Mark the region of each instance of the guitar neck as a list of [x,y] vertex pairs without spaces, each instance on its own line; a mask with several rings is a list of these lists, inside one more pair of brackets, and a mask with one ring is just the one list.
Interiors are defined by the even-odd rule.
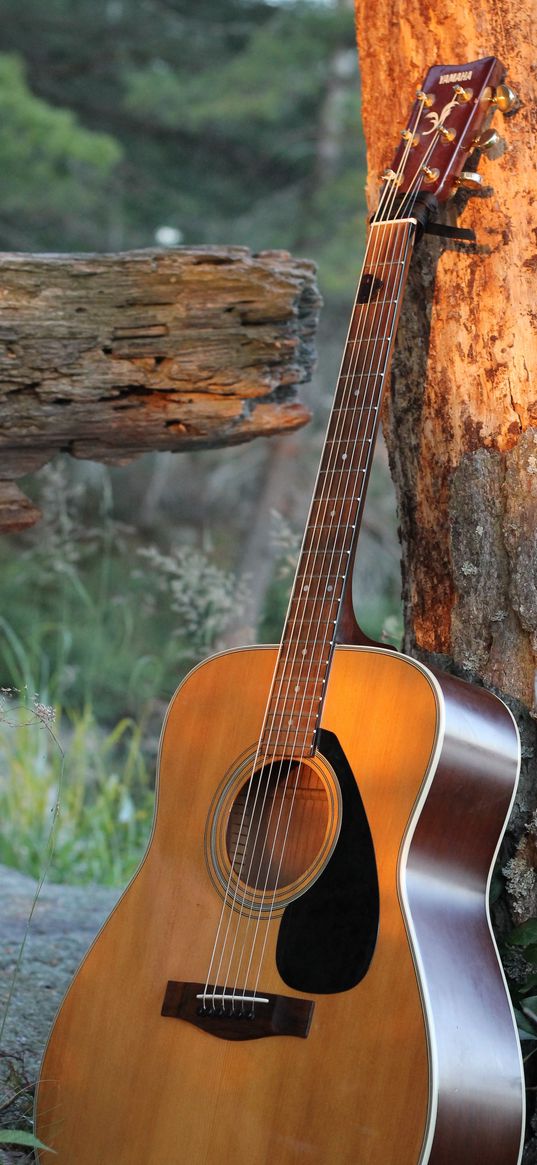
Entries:
[[374,447],[379,425],[383,389],[387,378],[414,240],[415,219],[375,222],[371,225],[362,275],[355,300],[323,452],[288,609],[260,745],[269,752],[289,751],[296,755],[310,756],[315,750],[326,682],[331,662],[345,586],[352,569]]

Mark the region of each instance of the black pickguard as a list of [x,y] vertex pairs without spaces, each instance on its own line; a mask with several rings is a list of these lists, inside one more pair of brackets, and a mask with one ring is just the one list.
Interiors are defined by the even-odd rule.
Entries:
[[379,896],[377,870],[372,837],[357,783],[337,738],[333,733],[321,730],[319,750],[333,768],[339,783],[342,797],[342,819],[340,833],[334,852],[325,869],[310,889],[286,908],[281,921],[277,945],[276,958],[279,974],[292,989],[307,993],[335,993],[353,988],[367,973],[375,948],[379,922]]

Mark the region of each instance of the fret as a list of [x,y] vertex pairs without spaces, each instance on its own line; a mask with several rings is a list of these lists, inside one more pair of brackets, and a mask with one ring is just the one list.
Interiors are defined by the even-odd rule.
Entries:
[[[354,440],[352,432],[344,438],[338,438],[332,437],[328,434],[326,438],[325,447],[328,445],[334,446],[335,445],[348,445]],[[356,445],[360,442],[356,440]]]
[[[353,507],[356,499],[347,497],[328,494],[323,496],[315,496],[312,503],[312,511],[314,506],[318,507],[332,505],[335,514],[335,507],[340,507],[340,509],[345,506]],[[310,519],[313,525],[314,519]]]
[[[312,572],[308,565],[308,570],[299,570],[297,577],[297,583],[301,583],[302,578],[307,580],[319,578],[320,579],[324,578],[330,584],[326,571],[323,570],[323,563],[319,563],[317,564],[313,563],[313,568],[318,564],[319,570],[318,574],[314,568]],[[341,550],[334,550],[329,553],[336,553],[340,556]],[[334,581],[338,579],[339,577],[336,572],[334,575]],[[345,578],[344,574],[341,574],[341,578]],[[346,545],[342,549],[347,550]],[[310,549],[306,553],[310,554]],[[320,551],[323,556],[324,551]]]
[[295,608],[291,608],[288,614],[287,623],[289,627],[298,623],[305,627],[309,625],[333,625],[337,621],[333,616],[338,613],[329,609],[324,609],[327,603],[333,604],[333,600],[317,600],[306,609],[306,603],[303,604],[303,610],[298,610]]
[[316,522],[310,527],[314,531],[331,530],[333,531],[342,529],[345,530],[355,530],[355,524],[346,523],[345,525],[338,523],[337,519],[327,523],[322,523]]
[[361,310],[365,309],[366,311],[370,308],[390,308],[394,303],[398,303],[398,299],[381,299],[380,296],[375,299],[366,299],[365,303],[358,303],[354,304],[354,315],[358,315]]
[[[311,574],[309,570],[303,574],[298,574],[296,581],[297,585],[301,590],[301,597],[308,588],[308,598],[310,598],[309,589],[311,586],[311,581],[317,579],[323,579],[327,585],[326,590],[332,599],[335,592],[333,583],[328,583],[328,576],[322,572],[318,574],[314,571]],[[340,576],[335,576],[335,578],[345,579],[345,574],[340,574]],[[304,579],[308,580],[305,587],[303,584]]]
[[[378,412],[379,408],[379,404],[374,405],[371,403],[358,406],[361,414],[368,412]],[[342,408],[338,405],[333,411],[333,413],[345,412],[346,411],[356,414],[357,410],[357,406],[353,405],[351,409],[349,406]],[[350,379],[357,380],[361,379],[359,375],[354,376],[351,374],[344,374],[340,377],[340,381]],[[355,391],[353,395],[357,397],[359,392]],[[382,374],[381,379],[383,378],[384,374]],[[376,376],[381,374],[374,374]]]
[[378,412],[379,406],[358,406],[335,407],[332,413],[332,416],[342,414],[351,414],[355,416],[359,413],[360,416],[368,412]]
[[[375,267],[375,272],[379,269],[384,267],[391,268],[395,268],[405,266],[405,260],[399,260],[397,261],[385,261],[375,262],[371,265]],[[373,272],[369,270],[364,270],[364,276],[373,274]]]
[[287,625],[293,624],[300,621],[302,627],[313,626],[320,627],[324,626],[328,627],[332,627],[336,625],[338,619],[315,619],[317,618],[309,619],[298,619],[295,617],[287,619]]
[[[380,224],[366,256],[364,275],[384,281],[378,293],[368,303],[355,302],[316,484],[277,661],[262,737],[262,745],[278,739],[280,747],[295,755],[311,755],[314,748],[335,641],[341,602],[356,540],[372,448],[378,426],[382,394],[392,348],[400,296],[410,256],[410,240],[415,224],[405,223],[397,227]],[[372,254],[380,241],[379,252],[375,260]]]
[[291,598],[290,609],[293,610],[293,604],[300,604],[304,614],[313,614],[311,607],[319,606],[324,609],[320,613],[328,615],[329,611],[324,611],[325,606],[331,606],[338,601],[334,593],[319,596],[302,593],[298,595],[295,595]]
[[338,384],[342,381],[351,379],[356,381],[374,379],[378,378],[382,380],[385,375],[385,369],[382,372],[378,371],[372,372],[351,372],[341,373],[338,379]]
[[[312,540],[323,527],[330,531],[332,535],[318,535],[317,544],[323,552],[338,553],[346,549],[352,538],[352,532],[355,524],[333,521],[327,524],[315,523],[308,524],[303,549],[308,552],[312,551]],[[325,516],[331,517],[331,513]]]
[[347,350],[352,346],[359,345],[365,345],[365,344],[390,341],[393,333],[387,335],[373,334],[369,336],[358,336],[353,339],[349,339],[346,346]]
[[311,715],[311,710],[300,712],[296,710],[285,709],[278,710],[273,713],[269,712],[265,727],[265,731],[271,731],[277,721],[283,730],[290,728],[297,731],[308,731]]
[[[319,645],[318,641],[310,641],[306,639],[297,639],[282,644],[282,646],[296,646],[300,654],[300,658],[295,654],[293,661],[282,661],[282,671],[285,665],[285,674],[288,678],[290,683],[301,676],[305,660],[310,665],[320,666],[328,662],[326,655],[328,648],[332,645],[332,641],[324,645]],[[319,657],[315,659],[315,654],[316,648],[319,653]],[[294,669],[297,669],[297,676],[294,675]],[[304,647],[300,647],[303,643]]]
[[[320,557],[324,557],[329,556],[333,557],[334,553],[333,549],[325,550],[316,550],[311,548],[309,549],[304,549],[301,553],[301,558],[305,556],[317,555]],[[349,551],[336,551],[336,553],[349,553]]]
[[311,679],[313,691],[307,696],[300,692],[296,692],[292,689],[272,698],[266,714],[274,720],[284,714],[293,715],[298,723],[310,715],[314,707],[322,700],[324,693],[322,684]]
[[313,516],[314,510],[316,506],[315,517],[319,517],[320,509],[324,506],[323,517],[327,516],[328,507],[331,507],[328,512],[328,516],[336,516],[337,513],[341,517],[342,508],[346,506],[353,510],[355,499],[344,494],[338,495],[333,495],[330,493],[324,493],[318,496],[316,492],[312,504],[312,516],[310,520],[313,524],[315,520]]
[[[343,570],[346,578],[346,559],[348,552],[347,546],[339,549],[326,552],[323,550],[319,550],[319,561],[315,562],[317,552],[313,549],[309,549],[303,552],[301,559],[306,557],[311,560],[308,562],[300,563],[301,576],[307,579],[310,577],[310,567],[318,570],[321,577],[324,577],[328,585],[334,585],[335,580],[339,577],[341,571],[343,576]],[[326,564],[323,560],[328,553],[330,556],[330,562]],[[339,565],[334,559],[339,557]],[[311,562],[312,557],[315,561]]]
[[[387,367],[387,359],[379,360],[375,368],[371,367],[365,371],[361,366],[356,365],[353,369],[349,370],[344,361],[342,365],[338,379],[337,389],[339,391],[341,383],[353,380],[358,384],[363,381],[370,382],[372,389],[377,392],[381,390]],[[344,387],[348,387],[345,383]]]
[[[291,690],[274,697],[271,701],[271,707],[275,710],[269,714],[276,716],[280,705],[286,707],[294,702],[299,704],[304,701],[308,701],[310,705],[314,702],[318,702],[322,695],[322,687],[326,680],[311,679],[308,684],[300,685],[298,683],[293,686]],[[305,708],[300,713],[301,716],[307,713]]]
[[357,336],[352,339],[347,340],[346,349],[350,348],[364,344],[380,344],[389,343],[390,340],[394,333],[390,331],[389,336],[380,336],[380,333],[376,333],[371,336]]
[[287,660],[284,667],[282,660],[282,674],[289,683],[293,685],[303,680],[304,674],[304,668],[323,668],[326,662],[327,646],[325,646],[324,651],[319,653],[318,659],[311,655],[311,644],[309,644],[310,653],[305,654],[301,652],[300,658],[296,657],[291,661]]
[[[341,521],[333,520],[329,523],[324,522],[325,518],[335,519],[337,516],[333,508],[327,513],[317,514],[317,520],[308,523],[302,548],[308,551],[312,549],[312,539],[318,534],[317,545],[327,551],[336,552],[346,548],[352,539],[352,529],[353,523],[349,521]],[[321,525],[321,518],[331,534],[319,535]],[[317,499],[322,503],[322,498]],[[356,516],[351,513],[351,517]]]
[[331,474],[341,474],[345,473],[349,475],[354,474],[362,474],[366,473],[366,468],[361,468],[354,469],[350,467],[334,468],[320,469],[319,474],[325,476]]
[[[302,659],[307,653],[318,651],[324,657],[328,648],[333,642],[330,637],[334,625],[332,621],[328,624],[330,630],[326,636],[312,639],[309,631],[305,628],[300,629],[297,633],[291,633],[288,627],[285,628],[281,644],[282,658],[284,650],[287,651],[287,659],[290,666],[302,667]],[[292,660],[290,660],[290,650],[297,649]]]
[[[306,578],[309,580],[323,580],[326,582],[331,575],[312,573],[311,574],[308,570],[307,574],[299,575],[296,580],[298,584],[302,580],[300,579]],[[344,581],[347,575],[341,575],[337,577],[337,582]],[[329,584],[329,589],[334,588],[334,594],[335,592],[335,585],[332,583]]]
[[[275,708],[273,712],[268,713],[265,728],[269,730],[274,727],[277,720],[285,728],[294,728],[299,732],[307,732],[311,722],[313,708],[294,708],[293,708],[289,707]],[[320,697],[315,703],[318,704]],[[318,714],[318,707],[315,712]]]
[[[330,465],[330,459],[326,459],[327,463],[326,468],[319,469],[319,474],[325,478],[332,473],[335,475],[345,474],[347,480],[351,480],[351,474],[355,475],[366,473],[367,469],[367,465],[353,465],[351,459],[344,457],[340,454],[337,465]],[[362,461],[364,458],[358,457],[355,461]]]
[[328,431],[323,452],[323,456],[327,449],[336,453],[338,457],[343,453],[355,455],[357,453],[368,455],[369,451],[367,447],[372,442],[375,429],[375,425],[371,423],[370,417],[353,416],[353,421],[349,422],[344,419]]

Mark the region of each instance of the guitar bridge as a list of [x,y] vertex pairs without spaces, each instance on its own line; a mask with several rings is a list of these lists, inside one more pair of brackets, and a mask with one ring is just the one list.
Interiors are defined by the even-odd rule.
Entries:
[[249,1040],[272,1036],[293,1036],[305,1039],[309,1032],[315,1002],[309,1000],[272,994],[259,995],[245,990],[226,990],[222,987],[190,982],[168,981],[161,1011],[161,1016],[181,1019],[219,1038],[230,1040]]

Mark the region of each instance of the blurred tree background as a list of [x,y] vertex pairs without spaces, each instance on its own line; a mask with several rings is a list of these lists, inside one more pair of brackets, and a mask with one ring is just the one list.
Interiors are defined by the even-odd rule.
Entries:
[[[209,243],[244,244],[255,250],[284,248],[316,260],[325,304],[319,337],[320,363],[310,397],[315,419],[303,433],[227,450],[144,458],[121,470],[60,460],[24,485],[46,513],[36,529],[0,543],[2,574],[0,776],[0,859],[37,874],[41,865],[63,760],[44,729],[43,706],[54,706],[66,758],[52,875],[63,880],[125,880],[138,859],[149,827],[155,752],[164,707],[178,681],[191,664],[224,643],[279,638],[292,571],[292,562],[309,501],[363,247],[365,163],[360,126],[359,89],[351,0],[79,0],[0,0],[2,39],[0,47],[0,245],[5,251],[95,251]],[[398,635],[399,571],[394,506],[383,448],[376,459],[356,576],[361,623],[375,637]]]

